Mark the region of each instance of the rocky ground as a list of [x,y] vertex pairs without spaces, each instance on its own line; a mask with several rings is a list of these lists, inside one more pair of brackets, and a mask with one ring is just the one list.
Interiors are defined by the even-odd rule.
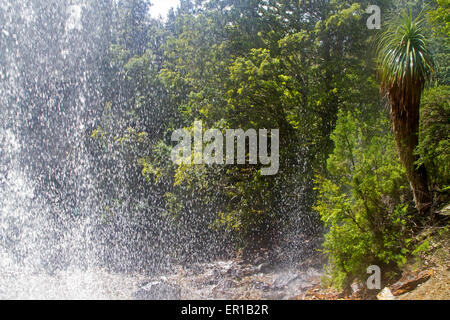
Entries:
[[437,228],[430,228],[426,230],[421,234],[422,242],[426,241],[430,243],[429,248],[417,256],[411,258],[409,262],[403,267],[401,277],[389,282],[380,290],[367,290],[362,283],[355,282],[352,286],[352,292],[345,293],[337,291],[331,288],[322,288],[319,283],[306,291],[307,292],[298,296],[295,299],[321,300],[330,300],[342,299],[353,300],[368,299],[391,300],[450,300],[450,240],[448,233],[442,232],[444,228]]
[[321,270],[311,267],[295,270],[291,268],[271,266],[265,263],[253,265],[234,260],[209,263],[194,264],[186,268],[181,267],[173,275],[154,278],[142,283],[141,289],[133,296],[138,299],[230,299],[234,300],[251,299],[268,299],[272,300],[291,299],[313,287],[320,282]]
[[411,264],[406,268],[405,273],[410,273],[419,270],[426,270],[421,272],[424,273],[429,270],[430,275],[427,280],[419,284],[415,289],[400,296],[399,299],[404,300],[420,300],[424,299],[429,300],[450,300],[450,239],[447,234],[442,236],[437,235],[428,240],[430,241],[430,248],[421,256],[419,261]]
[[141,283],[140,289],[133,294],[133,298],[138,299],[262,299],[277,300],[281,299],[304,300],[366,300],[370,299],[389,300],[423,300],[450,299],[450,241],[448,236],[432,236],[427,235],[423,238],[430,242],[430,248],[418,256],[414,257],[404,267],[401,275],[385,284],[382,289],[368,290],[362,282],[353,282],[350,292],[340,292],[331,288],[322,288],[321,283],[322,271],[320,267],[323,261],[314,264],[310,261],[300,265],[287,267],[271,265],[266,262],[248,264],[238,259],[232,260],[193,264],[186,267],[179,267],[173,274],[149,279]]

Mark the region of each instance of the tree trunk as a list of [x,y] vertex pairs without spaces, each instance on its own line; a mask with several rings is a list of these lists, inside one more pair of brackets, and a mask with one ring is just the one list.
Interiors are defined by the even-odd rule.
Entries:
[[391,104],[391,116],[396,143],[402,165],[404,166],[413,191],[415,204],[418,210],[421,214],[427,213],[432,203],[431,193],[428,186],[428,177],[426,169],[423,164],[418,167],[415,163],[418,159],[418,156],[413,153],[418,143],[419,115],[419,108],[409,107],[404,108],[404,106]]

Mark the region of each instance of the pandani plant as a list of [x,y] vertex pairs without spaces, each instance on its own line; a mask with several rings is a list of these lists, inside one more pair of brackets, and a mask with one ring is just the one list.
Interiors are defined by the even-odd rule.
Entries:
[[413,19],[411,12],[404,11],[400,17],[390,21],[385,30],[379,37],[377,50],[378,66],[378,73],[381,83],[381,91],[383,96],[387,98],[390,109],[390,113],[394,136],[402,165],[404,166],[414,195],[414,200],[419,213],[426,214],[431,206],[432,201],[427,172],[424,165],[415,165],[418,158],[414,151],[418,144],[419,110],[422,93],[433,72],[434,65],[432,56],[428,48],[425,32],[425,22],[422,13]]

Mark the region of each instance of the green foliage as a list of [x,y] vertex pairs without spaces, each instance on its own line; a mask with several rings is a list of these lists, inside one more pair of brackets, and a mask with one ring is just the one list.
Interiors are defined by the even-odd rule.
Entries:
[[[211,9],[198,16],[183,15],[173,22],[177,32],[166,44],[167,61],[160,75],[167,88],[171,91],[188,125],[196,118],[201,118],[211,129],[221,122],[232,128],[280,128],[280,149],[281,169],[276,177],[262,177],[257,166],[228,166],[224,168],[182,165],[177,168],[174,180],[179,202],[189,193],[205,207],[215,208],[216,219],[214,225],[234,233],[240,244],[246,246],[270,240],[275,242],[281,224],[288,224],[298,216],[310,211],[314,194],[312,187],[313,168],[323,169],[325,157],[330,150],[329,135],[334,127],[338,108],[358,108],[365,110],[378,103],[378,92],[373,80],[373,62],[360,58],[368,55],[367,32],[361,6],[343,1],[327,5],[326,11],[304,5],[296,6],[286,1],[272,5],[293,9],[292,17],[285,10],[262,6],[232,7],[229,14],[222,14],[214,7],[223,5],[219,1],[211,3]],[[314,14],[314,22],[299,23],[293,16]],[[308,196],[301,196],[299,187],[306,187]]]
[[450,127],[450,86],[441,86],[439,87],[431,88],[425,91],[422,100],[421,107],[420,134],[419,144],[416,150],[420,157],[418,164],[424,163],[429,171],[432,184],[436,187],[443,188],[450,186],[450,141],[449,137]]
[[426,14],[428,22],[432,30],[431,44],[431,48],[435,57],[436,66],[433,78],[436,81],[437,85],[450,85],[450,67],[448,63],[450,59],[450,3],[448,0],[436,0]]
[[340,112],[336,128],[331,137],[335,144],[334,152],[329,156],[327,163],[329,177],[317,177],[316,182],[319,195],[315,208],[320,215],[328,231],[325,236],[324,251],[329,257],[328,271],[331,276],[333,286],[343,288],[355,277],[364,277],[367,267],[372,264],[389,264],[400,265],[404,263],[409,249],[410,237],[409,230],[410,212],[407,207],[411,197],[405,172],[398,160],[395,147],[386,116],[381,113],[370,121],[361,122],[359,113]]
[[430,248],[430,243],[429,239],[426,239],[412,251],[412,254],[415,256],[419,256],[424,253],[428,252]]
[[[413,19],[411,12],[409,14],[403,11],[400,19],[392,20],[388,25],[387,29],[383,33],[378,44],[378,49],[379,71],[381,78],[382,86],[393,94],[408,95],[420,95],[425,82],[429,79],[433,70],[434,64],[432,56],[428,48],[428,42],[424,34],[424,17],[421,15]],[[404,88],[403,93],[392,92],[392,88]],[[404,100],[408,101],[406,97]]]
[[450,37],[450,2],[447,0],[436,0],[436,5],[433,9],[428,11],[428,17],[433,27],[434,33],[441,34],[447,37]]
[[[170,13],[166,23],[147,18],[147,1],[127,0],[121,4],[114,15],[117,25],[107,57],[105,96],[107,103],[100,122],[91,135],[102,155],[105,196],[126,203],[124,195],[144,201],[160,194],[159,212],[178,233],[182,229],[194,243],[196,235],[212,232],[218,241],[232,238],[239,248],[269,246],[279,240],[288,228],[300,234],[306,228],[297,222],[310,213],[313,217],[306,229],[320,229],[317,214],[311,210],[317,193],[319,197],[316,208],[328,230],[325,244],[335,284],[341,285],[352,275],[363,274],[370,261],[399,264],[403,262],[409,243],[410,194],[404,171],[399,164],[386,116],[376,110],[380,106],[379,87],[375,80],[375,53],[370,43],[375,33],[367,30],[365,8],[370,4],[378,4],[385,13],[392,5],[391,1],[297,1],[285,0],[264,2],[253,0],[182,1],[180,10]],[[260,165],[175,165],[170,161],[171,133],[180,128],[191,130],[194,120],[202,120],[206,129],[218,128],[223,134],[227,128],[280,129],[280,170],[276,176],[260,176]],[[391,54],[385,60],[388,72],[395,71],[388,82],[410,71],[407,61],[411,56],[425,54],[417,59],[419,68],[428,76],[430,64],[415,23],[411,21],[404,47],[396,29],[389,29],[391,42],[383,48]],[[446,128],[440,120],[425,116],[422,143],[418,150],[424,163],[437,168],[433,176],[439,185],[448,170],[447,146],[442,135]],[[443,98],[440,90],[434,103],[424,99],[424,112],[434,113]],[[433,41],[433,49],[445,53],[441,41]],[[433,22],[441,23],[440,11],[429,16]],[[314,171],[319,174],[317,190],[313,190]],[[438,82],[445,82],[445,68],[441,68]],[[445,66],[444,54],[440,63]]]
[[[178,220],[195,221],[200,215],[209,228],[220,230],[232,235],[240,247],[262,247],[276,242],[282,233],[282,225],[287,226],[310,212],[314,197],[312,187],[313,167],[323,171],[326,157],[331,150],[329,135],[333,131],[338,108],[367,110],[378,103],[378,91],[373,79],[374,63],[370,59],[369,45],[365,23],[363,5],[342,1],[325,4],[323,8],[285,1],[264,6],[255,1],[245,1],[224,11],[225,1],[209,1],[207,6],[197,12],[196,5],[173,16],[168,23],[170,32],[162,46],[163,64],[156,78],[163,84],[170,102],[179,118],[167,132],[180,127],[189,128],[195,119],[201,120],[209,128],[217,128],[222,131],[226,128],[280,128],[280,171],[276,177],[260,176],[260,166],[241,165],[227,166],[179,165],[169,169],[171,165],[155,163],[154,148],[150,156],[140,158],[139,162],[148,181],[163,179],[172,184],[166,191],[166,206],[168,214]],[[140,57],[131,57],[124,65],[125,74],[137,85],[138,101],[148,100],[139,87],[155,81],[149,63],[153,58],[147,52]],[[296,17],[304,15],[312,18],[301,22]]]

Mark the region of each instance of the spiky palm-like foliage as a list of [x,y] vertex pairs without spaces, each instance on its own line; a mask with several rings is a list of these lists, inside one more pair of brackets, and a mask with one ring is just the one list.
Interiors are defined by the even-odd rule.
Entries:
[[429,191],[427,173],[424,166],[415,167],[417,156],[413,153],[418,143],[419,111],[420,101],[423,90],[433,71],[433,62],[432,57],[427,47],[427,43],[422,15],[414,19],[411,14],[404,12],[400,18],[390,21],[385,32],[381,35],[378,45],[378,70],[381,81],[382,92],[388,99],[390,106],[392,124],[400,159],[405,168],[412,187],[417,208],[421,212],[426,212],[431,203],[431,195]]

